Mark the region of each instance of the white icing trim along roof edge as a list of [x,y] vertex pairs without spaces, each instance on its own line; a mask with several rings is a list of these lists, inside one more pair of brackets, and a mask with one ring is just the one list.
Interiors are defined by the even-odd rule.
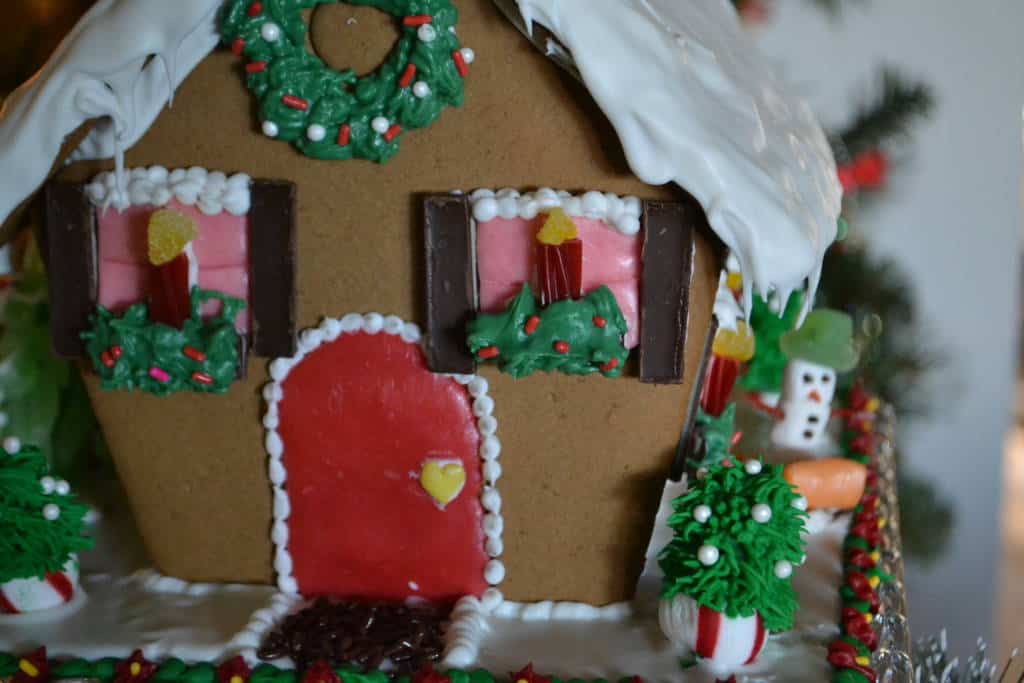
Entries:
[[775,288],[784,301],[790,292],[809,284],[808,306],[817,287],[825,250],[835,240],[842,195],[832,154],[825,135],[805,101],[791,96],[743,31],[732,8],[725,1],[648,0],[516,0],[527,26],[542,23],[570,52],[587,87],[617,131],[630,166],[639,178],[653,186],[676,181],[702,204],[712,227],[736,256],[744,277],[744,310],[749,311],[754,288],[763,296]]
[[182,81],[219,43],[216,16],[224,0],[99,0],[81,19],[36,76],[11,93],[0,112],[0,222],[6,221],[12,212],[45,182],[66,138],[91,119],[100,120],[72,156],[73,160],[111,158],[134,145],[155,121]]

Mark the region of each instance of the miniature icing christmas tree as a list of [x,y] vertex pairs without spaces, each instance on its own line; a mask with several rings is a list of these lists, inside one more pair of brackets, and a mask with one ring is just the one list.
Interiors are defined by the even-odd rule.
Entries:
[[92,540],[83,535],[84,520],[87,510],[72,494],[68,482],[51,477],[45,457],[37,447],[22,446],[17,438],[9,437],[3,441],[3,450],[0,454],[0,613],[14,614],[56,607],[73,599],[77,591],[78,574],[77,553],[92,546]]
[[813,451],[823,445],[826,428],[831,415],[831,404],[835,395],[837,374],[851,371],[858,363],[859,353],[854,343],[852,319],[847,314],[828,309],[819,309],[810,313],[800,328],[786,333],[779,338],[779,348],[788,361],[784,373],[782,391],[776,416],[778,420],[772,432],[772,443],[785,448]]
[[793,329],[802,306],[803,296],[799,293],[793,293],[781,313],[772,310],[771,306],[759,297],[754,297],[750,318],[750,325],[754,331],[756,339],[755,352],[738,384],[747,391],[763,394],[777,394],[781,389],[783,373],[786,363],[786,358],[779,347],[779,340],[782,335]]
[[[677,646],[696,654],[701,664],[721,679],[757,659],[769,634],[791,629],[797,603],[790,579],[795,566],[804,562],[804,544],[801,538],[804,525],[806,503],[782,477],[782,467],[765,465],[756,459],[743,463],[731,455],[703,471],[688,491],[673,502],[674,513],[667,522],[676,534],[658,557],[664,580],[659,616],[663,632]],[[716,637],[728,629],[729,637]]]

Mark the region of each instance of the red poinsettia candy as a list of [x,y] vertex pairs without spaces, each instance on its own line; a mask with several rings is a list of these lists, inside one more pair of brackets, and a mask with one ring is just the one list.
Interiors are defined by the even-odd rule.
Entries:
[[311,666],[306,671],[300,683],[340,683],[340,679],[338,675],[325,660],[318,660]]
[[216,671],[216,674],[218,683],[248,683],[252,671],[242,656],[236,656],[219,665]]
[[412,676],[412,683],[450,683],[450,677],[434,670],[430,663],[426,663]]
[[873,651],[877,648],[878,640],[877,635],[866,617],[855,610],[851,610],[853,614],[847,614],[847,610],[844,610],[844,615],[843,626],[846,633],[850,636],[854,637],[870,650]]
[[532,662],[516,673],[510,674],[512,683],[551,683],[550,677],[540,675],[534,672]]
[[870,554],[859,548],[851,548],[848,552],[846,558],[846,564],[853,567],[863,570],[867,570],[875,568],[877,563]]
[[45,647],[41,647],[31,653],[20,658],[18,665],[18,669],[11,679],[11,683],[47,683],[50,679],[50,670]]
[[138,650],[133,651],[129,658],[118,663],[115,667],[115,672],[113,683],[145,683],[150,680],[157,670],[157,665],[146,660],[143,655],[142,650]]

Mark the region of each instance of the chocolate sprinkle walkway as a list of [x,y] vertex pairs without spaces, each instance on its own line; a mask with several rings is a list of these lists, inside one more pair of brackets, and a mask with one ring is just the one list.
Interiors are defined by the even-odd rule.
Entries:
[[316,661],[325,660],[333,667],[354,666],[365,672],[376,669],[387,659],[394,665],[394,673],[401,675],[414,673],[425,664],[438,662],[443,652],[443,625],[448,617],[448,609],[428,605],[417,606],[380,602],[331,601],[320,597],[311,605],[285,618],[281,625],[268,635],[257,653],[261,659],[268,660],[291,657],[299,671],[305,671]]

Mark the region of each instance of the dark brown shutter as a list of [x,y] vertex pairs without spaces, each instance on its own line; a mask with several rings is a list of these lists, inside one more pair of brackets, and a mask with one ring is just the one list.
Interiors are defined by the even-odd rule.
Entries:
[[44,228],[46,239],[52,346],[55,353],[64,357],[77,357],[86,355],[85,345],[80,336],[89,326],[89,318],[93,311],[97,297],[98,261],[96,250],[96,217],[95,210],[81,184],[51,182],[44,189]]
[[475,314],[476,284],[473,270],[474,256],[469,201],[464,195],[433,195],[424,200],[424,219],[426,274],[426,341],[425,348],[428,366],[434,372],[469,374],[475,372],[476,363],[466,344],[467,325]]
[[689,295],[695,256],[695,227],[705,220],[703,212],[698,204],[693,200],[686,202],[645,201],[643,223],[644,237],[642,256],[643,262],[641,297],[641,323],[639,356],[641,381],[646,383],[677,384],[683,381],[685,348],[687,332]]
[[296,350],[295,315],[295,184],[282,181],[254,180],[251,189],[251,208],[249,217],[250,300],[252,321],[251,352],[257,355],[270,358],[292,356]]

